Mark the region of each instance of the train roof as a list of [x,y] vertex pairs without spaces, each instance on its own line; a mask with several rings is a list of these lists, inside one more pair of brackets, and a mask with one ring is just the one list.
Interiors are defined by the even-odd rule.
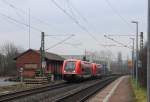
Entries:
[[77,59],[67,59],[64,61],[80,61],[84,63],[89,63],[94,64],[98,66],[102,66],[101,67],[103,66],[100,64],[98,64],[90,62]]
[[91,62],[79,60],[77,59],[68,59],[64,61],[77,61],[85,63],[89,63],[93,64]]
[[74,59],[68,59],[66,60],[64,61],[80,61],[82,60]]

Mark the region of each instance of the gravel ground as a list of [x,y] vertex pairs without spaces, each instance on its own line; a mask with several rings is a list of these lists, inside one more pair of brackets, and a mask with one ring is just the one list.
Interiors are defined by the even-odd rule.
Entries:
[[[52,90],[54,91],[49,91],[41,93],[35,95],[31,95],[17,100],[11,101],[12,102],[51,102],[54,98],[64,94],[65,93],[70,91],[71,90],[76,89],[82,86],[83,87],[87,85],[89,85],[89,82],[86,83],[86,82],[82,83],[77,83],[71,84],[73,83],[68,84],[68,86],[62,88],[56,89]],[[90,81],[91,83],[90,84],[92,84],[92,81]]]

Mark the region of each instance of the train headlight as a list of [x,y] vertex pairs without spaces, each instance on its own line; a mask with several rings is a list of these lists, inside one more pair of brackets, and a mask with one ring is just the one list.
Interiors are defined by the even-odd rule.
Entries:
[[64,72],[66,72],[65,69]]
[[75,72],[75,71],[76,70],[72,71]]

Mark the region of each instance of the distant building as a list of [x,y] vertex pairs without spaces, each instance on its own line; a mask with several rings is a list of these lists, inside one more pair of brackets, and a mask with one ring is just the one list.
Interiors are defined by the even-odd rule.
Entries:
[[[86,58],[88,61],[93,62],[98,64],[102,64],[107,62],[106,61],[104,58],[100,58],[96,56],[86,55]],[[60,55],[65,59],[76,59],[83,60],[83,58],[85,55]]]
[[[18,69],[19,72],[21,67],[22,69],[23,67],[23,75],[24,77],[28,77],[32,78],[35,77],[36,73],[37,70],[41,68],[41,61],[40,52],[41,51],[37,50],[30,49],[22,53],[18,56],[15,58],[16,62],[16,65]],[[46,69],[44,69],[45,72],[43,73],[50,73],[54,74],[55,78],[60,78],[61,76],[62,67],[64,59],[65,58],[63,58],[60,56],[56,54],[47,52],[45,54],[46,67],[47,65]]]
[[61,55],[63,58],[68,59],[77,59],[82,60],[84,55]]

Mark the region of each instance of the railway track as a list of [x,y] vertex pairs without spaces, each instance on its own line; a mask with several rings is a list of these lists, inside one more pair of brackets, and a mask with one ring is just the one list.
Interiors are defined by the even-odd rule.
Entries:
[[31,95],[39,93],[48,91],[63,87],[67,86],[68,84],[64,82],[64,83],[50,85],[46,85],[35,88],[30,88],[25,90],[12,92],[10,93],[0,95],[0,102],[6,102],[11,101],[15,99],[17,99]]
[[89,97],[93,95],[97,92],[104,88],[105,87],[117,78],[119,77],[110,77],[105,79],[104,79],[94,83],[95,84],[90,85],[86,87],[83,86],[77,89],[75,89],[69,92],[64,94],[65,95],[60,96],[53,100],[53,102],[82,102],[86,101]]
[[63,92],[63,90],[61,89],[67,90],[65,92],[74,88],[75,88],[84,83],[93,82],[91,81],[85,81],[85,82],[78,84],[80,83],[69,83],[65,82],[60,84],[47,85],[41,86],[37,88],[32,88],[20,91],[13,92],[6,94],[0,95],[0,102],[9,102],[7,101],[12,102],[32,102],[32,100],[36,100],[36,102],[40,101],[42,98],[42,100],[46,99],[47,97],[45,98],[46,94],[49,93],[51,93],[47,96],[50,97],[50,98],[52,97],[56,97],[54,96]]
[[[37,102],[53,102],[51,101],[60,102],[76,102],[79,100],[75,101],[71,101],[73,100],[80,99],[81,101],[80,95],[85,99],[91,95],[93,92],[94,89],[96,93],[96,89],[92,88],[95,86],[93,85],[98,85],[95,87],[100,88],[102,88],[108,84],[116,78],[117,77],[111,78],[113,77],[112,75],[110,79],[110,77],[107,77],[103,79],[99,79],[87,81],[80,83],[65,83],[49,85],[41,86],[37,88],[32,88],[20,91],[13,92],[6,94],[0,95],[0,102],[32,102],[32,101]],[[86,95],[85,93],[89,93],[90,95]],[[88,90],[89,89],[91,90]]]

